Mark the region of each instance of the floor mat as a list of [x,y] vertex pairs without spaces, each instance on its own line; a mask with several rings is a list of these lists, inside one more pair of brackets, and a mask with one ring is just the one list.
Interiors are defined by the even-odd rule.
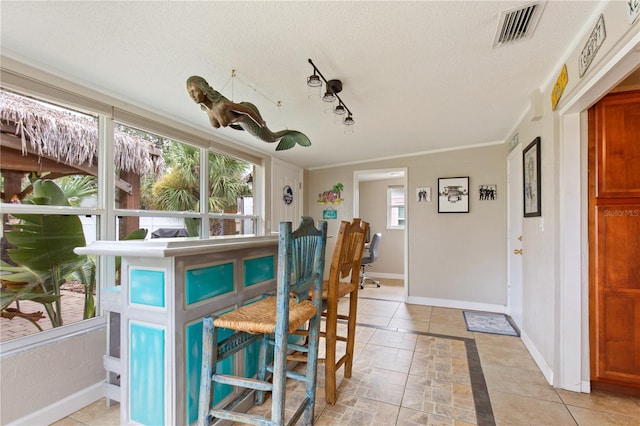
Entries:
[[476,312],[468,311],[463,311],[464,318],[467,325],[467,330],[474,332],[479,332],[515,336],[521,336],[510,317],[503,314],[495,313]]

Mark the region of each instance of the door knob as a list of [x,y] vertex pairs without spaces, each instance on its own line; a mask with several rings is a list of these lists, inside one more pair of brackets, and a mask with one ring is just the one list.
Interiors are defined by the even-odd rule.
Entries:
[[518,238],[518,240],[522,242],[523,241],[523,237],[521,234]]
[[523,250],[521,249],[514,249],[514,254],[518,254],[521,255],[523,254]]

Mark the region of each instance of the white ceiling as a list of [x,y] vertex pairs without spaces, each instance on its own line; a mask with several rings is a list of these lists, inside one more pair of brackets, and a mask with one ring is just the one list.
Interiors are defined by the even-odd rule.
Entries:
[[[353,2],[331,1],[296,2],[128,1],[57,1],[35,2],[1,1],[1,46],[3,55],[30,64],[219,136],[235,143],[274,154],[275,144],[267,144],[234,129],[212,129],[205,115],[186,93],[185,82],[190,75],[200,75],[230,99],[256,103],[271,130],[294,129],[304,132],[312,141],[312,147],[299,147],[275,154],[280,159],[311,168],[466,146],[507,141],[518,121],[527,113],[532,91],[553,83],[568,52],[574,48],[576,35],[586,34],[602,4],[595,1],[548,1],[532,38],[497,48],[492,47],[500,12],[524,5],[527,1],[481,1]],[[309,99],[305,78],[313,72],[307,58],[311,58],[325,77],[343,80],[342,97],[356,121],[353,134],[344,134],[344,126],[333,123],[333,116],[322,111],[327,107],[320,99]],[[237,77],[231,81],[231,70],[236,69]]]

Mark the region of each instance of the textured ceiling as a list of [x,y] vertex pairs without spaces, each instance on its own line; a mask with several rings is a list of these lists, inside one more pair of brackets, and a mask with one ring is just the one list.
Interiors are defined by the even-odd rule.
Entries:
[[[576,39],[592,25],[601,2],[585,1],[548,1],[532,38],[492,49],[499,13],[528,3],[513,1],[488,1],[346,2],[334,1],[294,2],[80,1],[1,1],[1,42],[2,54],[88,86],[244,146],[274,154],[275,145],[259,141],[244,132],[209,127],[207,117],[186,93],[185,82],[190,75],[200,75],[230,99],[257,104],[271,130],[296,129],[308,135],[313,145],[276,153],[280,159],[311,168],[452,148],[505,141],[528,109],[531,92],[551,82]],[[345,134],[320,99],[310,99],[306,79],[313,71],[306,59],[311,58],[327,79],[338,78],[344,83],[341,96],[356,120],[353,134]],[[237,70],[237,77],[231,81],[231,69]]]

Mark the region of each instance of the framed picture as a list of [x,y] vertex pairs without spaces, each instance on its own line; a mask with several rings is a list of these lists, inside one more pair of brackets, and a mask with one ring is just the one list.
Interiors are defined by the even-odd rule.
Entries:
[[416,189],[416,198],[418,202],[427,202],[431,201],[431,187],[421,187]]
[[438,178],[438,213],[469,213],[469,177],[456,177],[452,178]]
[[333,209],[325,209],[327,210],[323,210],[323,219],[337,219],[337,210]]
[[479,188],[479,200],[488,200],[492,201],[497,199],[497,185],[495,184],[486,184],[484,185],[480,185]]
[[524,210],[524,217],[532,217],[541,216],[541,172],[540,137],[536,137],[523,151],[523,188]]

